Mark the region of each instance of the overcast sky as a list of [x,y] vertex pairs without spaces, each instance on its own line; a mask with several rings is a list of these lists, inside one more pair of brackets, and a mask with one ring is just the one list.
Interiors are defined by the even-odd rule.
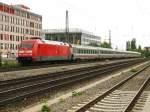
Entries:
[[43,19],[43,29],[50,29],[65,28],[65,11],[68,10],[69,12],[69,27],[72,28],[78,28],[92,32],[96,35],[101,36],[102,40],[107,39],[108,39],[108,32],[110,28],[111,32],[113,46],[118,46],[119,49],[125,49],[126,40],[131,40],[132,38],[136,38],[138,44],[142,45],[142,47],[146,46],[150,46],[150,0],[0,0],[1,2],[9,4],[23,4],[31,8],[31,11],[39,14],[42,15]]

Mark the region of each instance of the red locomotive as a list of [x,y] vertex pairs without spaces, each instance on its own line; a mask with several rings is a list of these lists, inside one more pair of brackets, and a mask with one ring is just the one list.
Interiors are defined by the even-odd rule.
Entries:
[[44,40],[38,39],[33,39],[29,40],[23,40],[20,45],[18,55],[18,60],[20,63],[24,63],[34,61],[47,61],[54,60],[52,61],[59,60],[71,60],[72,56],[72,48],[69,44],[61,42],[51,41]]

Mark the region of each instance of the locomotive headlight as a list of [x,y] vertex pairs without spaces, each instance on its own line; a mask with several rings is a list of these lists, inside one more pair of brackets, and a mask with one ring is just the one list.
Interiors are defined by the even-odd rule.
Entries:
[[19,53],[24,53],[24,51],[22,50],[20,50]]
[[32,53],[32,50],[27,50],[26,53]]

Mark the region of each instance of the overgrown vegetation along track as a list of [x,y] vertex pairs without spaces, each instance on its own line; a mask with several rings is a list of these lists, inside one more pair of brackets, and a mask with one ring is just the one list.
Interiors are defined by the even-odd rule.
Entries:
[[20,100],[20,99],[41,93],[44,91],[50,90],[56,88],[70,84],[89,78],[95,77],[95,76],[106,73],[111,72],[118,69],[144,61],[144,59],[136,59],[138,60],[129,61],[125,61],[113,63],[108,64],[99,66],[99,65],[92,67],[77,69],[73,71],[73,70],[61,72],[51,74],[47,74],[38,76],[35,76],[27,78],[15,79],[16,80],[2,81],[0,83],[0,105],[6,105],[4,104],[9,103],[12,101]]
[[[16,62],[13,66],[11,63],[11,67],[8,62],[7,65],[9,67],[0,67],[0,73],[5,72],[11,71],[9,72],[14,71],[26,70],[35,69],[45,68],[52,67],[60,66],[73,65],[82,64],[91,63],[98,62],[94,60],[86,60],[88,61],[85,60],[83,61],[79,61],[69,62],[65,61],[55,62],[45,62],[41,63],[43,62],[37,63],[33,63],[25,65],[18,65],[17,67]],[[113,60],[117,60],[115,61],[119,60],[118,61],[122,59],[112,59],[109,61]],[[121,60],[125,60],[127,59],[123,59]],[[101,61],[99,62],[103,62],[105,61]]]
[[[150,65],[149,65],[145,67],[144,68],[128,77],[117,84],[116,85],[97,96],[98,97],[88,99],[84,102],[82,104],[82,102],[72,109],[67,111],[68,112],[96,112],[100,111],[105,112],[127,112],[131,111],[134,106],[142,93],[145,87],[146,87],[150,80],[150,75],[149,77],[148,73],[144,74],[144,71],[149,68]],[[136,79],[134,79],[136,76],[140,83],[138,86],[140,86],[138,90],[134,91],[122,91],[121,88],[128,85],[129,81],[133,81]],[[134,84],[133,86],[135,86]],[[136,86],[137,88],[137,85]]]
[[89,61],[91,62],[87,61],[75,62],[66,62],[68,61],[60,62],[47,62],[43,63],[45,62],[41,63],[43,62],[39,63],[36,63],[24,65],[17,65],[19,66],[14,65],[14,68],[12,64],[10,67],[8,63],[8,67],[0,67],[0,74],[1,72],[16,71],[24,70],[37,69],[44,68],[53,67],[60,66],[73,65],[82,64],[91,63],[89,62],[93,63],[95,61],[93,60]]

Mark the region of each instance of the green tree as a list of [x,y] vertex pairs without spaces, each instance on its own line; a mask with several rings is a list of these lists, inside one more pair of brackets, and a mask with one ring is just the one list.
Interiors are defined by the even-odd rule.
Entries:
[[105,41],[99,45],[101,46],[99,47],[106,48],[112,48],[110,44]]
[[131,50],[134,51],[137,49],[136,46],[136,39],[134,37],[131,41]]
[[90,46],[99,47],[99,45],[95,43],[89,43],[88,45]]
[[131,50],[131,43],[132,42],[128,41],[126,43],[126,49],[127,51]]
[[144,51],[143,54],[145,57],[150,57],[150,52],[148,51]]
[[141,45],[139,45],[137,50],[138,52],[142,52],[142,50]]

